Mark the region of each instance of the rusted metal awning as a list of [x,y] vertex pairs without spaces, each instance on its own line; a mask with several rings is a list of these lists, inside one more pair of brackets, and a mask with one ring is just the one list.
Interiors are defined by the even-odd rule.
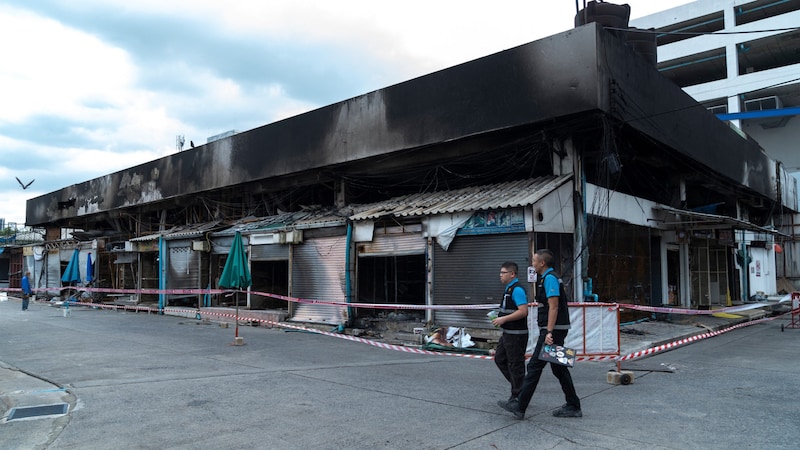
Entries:
[[[667,213],[664,223],[668,225],[685,225],[697,229],[708,229],[731,228],[788,237],[791,237],[775,229],[759,226],[748,221],[732,217],[715,214],[675,208],[663,205],[653,206],[654,209],[663,211]],[[679,215],[680,219],[672,220],[667,219],[670,214]]]

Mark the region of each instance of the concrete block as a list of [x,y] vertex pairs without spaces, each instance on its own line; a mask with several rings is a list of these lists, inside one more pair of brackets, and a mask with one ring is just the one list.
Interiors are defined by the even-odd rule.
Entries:
[[632,384],[634,380],[634,375],[632,371],[623,370],[619,371],[612,371],[614,370],[608,372],[607,377],[607,382],[611,384],[618,385],[625,385]]
[[235,337],[234,344],[232,345],[239,346],[244,345],[243,337]]

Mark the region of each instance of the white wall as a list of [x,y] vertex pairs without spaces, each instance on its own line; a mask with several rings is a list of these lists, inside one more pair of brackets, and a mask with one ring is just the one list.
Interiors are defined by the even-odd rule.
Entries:
[[775,272],[775,260],[774,249],[769,246],[766,248],[750,248],[751,261],[748,268],[749,280],[749,291],[748,298],[760,291],[768,295],[772,295],[777,293],[777,288]]

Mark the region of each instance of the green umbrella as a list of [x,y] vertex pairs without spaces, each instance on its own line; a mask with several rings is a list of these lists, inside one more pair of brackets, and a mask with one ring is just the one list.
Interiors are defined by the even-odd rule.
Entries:
[[[71,258],[61,278],[62,284],[66,282],[66,286],[77,286],[81,282],[79,256],[80,253],[78,248],[76,248],[73,253]],[[69,306],[69,302],[72,296],[68,296],[65,300],[65,305]],[[77,301],[77,294],[75,296],[75,301]]]
[[[238,230],[236,233],[224,267],[218,283],[219,288],[236,289],[238,290],[246,288],[252,285],[252,280],[245,251],[240,232]],[[238,294],[236,294],[236,336],[238,339]]]
[[73,253],[71,258],[62,276],[61,281],[70,285],[76,284],[81,282],[81,278],[79,270],[79,250],[76,248]]

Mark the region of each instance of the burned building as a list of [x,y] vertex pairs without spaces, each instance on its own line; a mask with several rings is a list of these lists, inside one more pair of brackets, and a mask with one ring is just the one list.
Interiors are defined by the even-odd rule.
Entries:
[[[163,286],[209,287],[220,274],[220,256],[234,226],[244,234],[258,288],[293,297],[359,303],[439,305],[485,304],[499,301],[497,270],[506,259],[527,267],[533,249],[548,247],[558,256],[557,266],[573,299],[691,307],[710,306],[748,298],[749,265],[758,257],[765,277],[775,258],[770,253],[775,221],[797,204],[796,185],[779,163],[768,158],[756,142],[722,122],[658,72],[651,60],[638,53],[618,34],[592,22],[575,29],[363,95],[56,191],[27,201],[27,225],[81,229],[104,252],[118,255],[133,276],[106,276],[114,287],[143,288],[143,273],[156,274]],[[362,308],[301,304],[289,311],[293,320],[345,323],[375,314]],[[165,250],[145,249],[171,261],[168,271],[153,271],[154,257],[133,256],[140,243],[174,234],[177,226],[203,230],[183,240],[180,258]],[[461,326],[489,326],[481,311],[441,309],[420,311],[425,320]],[[275,307],[274,300],[250,299],[250,308]]]

